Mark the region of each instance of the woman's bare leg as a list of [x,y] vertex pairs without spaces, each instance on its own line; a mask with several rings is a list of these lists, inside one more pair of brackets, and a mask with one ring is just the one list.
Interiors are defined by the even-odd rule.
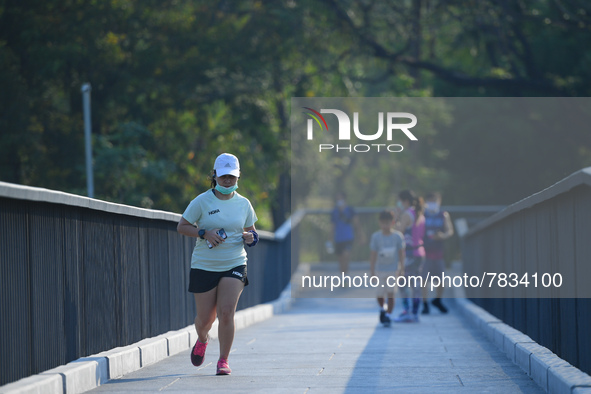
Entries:
[[217,313],[219,321],[218,334],[220,345],[220,358],[227,360],[232,346],[235,331],[234,318],[236,308],[238,300],[244,288],[244,283],[235,278],[225,277],[220,280],[218,285],[217,308]]
[[205,293],[194,293],[197,314],[194,322],[199,341],[203,343],[207,342],[208,338],[208,334],[216,318],[216,311],[217,287]]

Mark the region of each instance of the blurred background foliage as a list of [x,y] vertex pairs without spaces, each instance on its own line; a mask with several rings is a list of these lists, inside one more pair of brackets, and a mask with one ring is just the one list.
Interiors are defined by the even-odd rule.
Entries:
[[[585,0],[406,0],[402,1],[336,0],[231,1],[227,0],[0,0],[0,180],[85,194],[84,145],[80,85],[91,82],[96,198],[151,208],[182,212],[190,200],[209,186],[208,176],[216,155],[227,150],[240,157],[243,172],[239,191],[250,198],[262,218],[260,227],[272,229],[282,223],[290,211],[290,97],[470,97],[591,96],[591,3]],[[421,191],[426,183],[442,190],[447,204],[507,204],[533,193],[580,168],[591,165],[590,134],[565,128],[548,135],[511,136],[522,143],[507,147],[504,133],[483,136],[468,127],[446,134],[431,132],[409,163],[400,163],[401,184]],[[531,169],[526,176],[514,169],[525,164]],[[352,195],[351,202],[364,205]]]

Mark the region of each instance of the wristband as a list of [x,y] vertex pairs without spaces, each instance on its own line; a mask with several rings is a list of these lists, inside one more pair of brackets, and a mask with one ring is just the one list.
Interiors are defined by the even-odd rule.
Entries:
[[248,244],[246,245],[250,247],[257,245],[256,244],[258,243],[259,237],[257,232],[253,230],[248,231],[252,233],[253,233],[254,239],[252,243]]

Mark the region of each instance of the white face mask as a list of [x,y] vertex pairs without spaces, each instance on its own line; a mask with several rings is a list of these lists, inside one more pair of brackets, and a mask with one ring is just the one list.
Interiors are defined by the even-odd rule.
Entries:
[[425,206],[426,210],[433,212],[439,212],[440,208],[440,204],[436,202],[426,202]]

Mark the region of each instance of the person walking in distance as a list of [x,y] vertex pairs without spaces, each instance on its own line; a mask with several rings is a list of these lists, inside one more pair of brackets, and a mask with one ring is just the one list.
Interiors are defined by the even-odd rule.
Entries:
[[[372,234],[370,241],[370,268],[372,277],[377,276],[384,287],[378,286],[377,302],[378,302],[380,314],[379,316],[380,322],[386,326],[390,325],[392,312],[395,304],[394,291],[394,287],[388,287],[388,278],[395,276],[404,275],[405,246],[403,235],[398,231],[394,230],[394,214],[390,211],[382,211],[379,216],[379,225],[380,229]],[[387,301],[387,310],[384,309]]]
[[[445,268],[444,255],[444,240],[450,238],[454,233],[452,222],[449,213],[441,210],[441,195],[436,192],[430,192],[425,197],[425,229],[424,246],[426,254],[425,262],[421,270],[421,274],[424,280],[429,276],[441,276]],[[440,284],[436,289],[436,297],[431,303],[443,313],[447,313],[447,309],[443,304],[441,300],[444,288]],[[428,286],[423,287],[423,307],[422,314],[429,314],[428,291]]]
[[351,251],[355,237],[355,230],[358,226],[356,214],[353,208],[347,205],[344,192],[339,192],[336,196],[335,206],[331,214],[331,219],[333,226],[333,238],[335,245],[334,249],[338,258],[340,271],[345,274],[348,274]]
[[[405,190],[399,193],[397,205],[402,212],[400,218],[396,223],[395,228],[404,234],[406,247],[405,266],[405,275],[407,278],[412,277],[418,277],[420,273],[419,270],[423,263],[425,258],[425,250],[423,246],[423,241],[425,230],[425,219],[423,213],[424,207],[423,200],[412,191]],[[400,289],[407,294],[403,299],[403,303],[404,311],[393,321],[400,322],[419,322],[418,311],[421,299],[421,289],[416,280],[408,282],[406,287]],[[409,299],[412,298],[412,306]]]
[[189,292],[194,293],[197,314],[195,320],[195,326],[198,338],[191,352],[191,360],[194,366],[202,365],[209,340],[209,332],[217,316],[219,321],[218,332],[220,355],[217,365],[217,375],[229,375],[231,370],[228,364],[228,359],[235,333],[234,317],[238,300],[244,288],[248,284],[247,273],[247,257],[244,244],[250,247],[257,245],[258,237],[254,224],[258,218],[249,200],[236,192],[240,175],[240,168],[238,158],[232,154],[224,153],[216,157],[210,189],[198,195],[187,207],[178,224],[177,231],[186,236],[197,238],[191,261]]

